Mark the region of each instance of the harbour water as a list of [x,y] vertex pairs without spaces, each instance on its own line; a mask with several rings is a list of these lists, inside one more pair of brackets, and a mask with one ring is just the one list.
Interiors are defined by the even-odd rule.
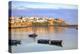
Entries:
[[[74,29],[76,28],[61,27],[47,26],[49,27],[43,26],[45,27],[34,27],[20,28],[12,29],[11,32],[11,36],[12,40],[20,40],[21,42],[21,44],[15,45],[13,45],[11,46],[12,50],[13,53],[28,52],[44,51],[47,51],[60,50],[75,49],[79,48],[78,47],[78,30]],[[40,39],[49,40],[62,40],[63,42],[63,47],[58,46],[54,45],[44,44],[38,44],[37,41],[38,40]],[[38,36],[34,38],[29,37],[29,34],[33,33],[34,31]]]

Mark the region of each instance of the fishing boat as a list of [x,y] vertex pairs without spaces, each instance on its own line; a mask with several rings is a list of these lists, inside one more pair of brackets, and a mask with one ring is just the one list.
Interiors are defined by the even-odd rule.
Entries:
[[31,34],[29,34],[29,37],[35,38],[36,36],[37,38],[37,34],[35,33]]
[[62,40],[51,40],[50,45],[62,46],[61,47],[63,46]]
[[9,40],[9,45],[14,45],[21,44],[21,41],[19,40]]
[[37,42],[37,43],[42,44],[47,44],[52,45],[61,46],[62,47],[63,46],[62,42],[64,41],[60,40],[49,40],[39,39]]
[[49,42],[50,40],[39,39],[37,42],[41,44],[49,44]]

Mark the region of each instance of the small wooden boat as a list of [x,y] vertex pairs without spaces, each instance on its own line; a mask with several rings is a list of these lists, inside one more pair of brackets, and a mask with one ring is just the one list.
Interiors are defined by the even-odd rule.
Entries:
[[35,33],[31,34],[29,34],[29,37],[35,38],[36,36],[37,38],[37,34]]
[[19,40],[9,40],[9,45],[14,45],[21,44],[21,41]]
[[37,42],[37,43],[42,44],[47,44],[52,45],[61,46],[62,47],[63,46],[62,41],[63,40],[49,40],[39,39]]
[[63,46],[62,41],[63,40],[51,40],[50,45],[62,46],[61,47]]
[[37,43],[44,44],[49,44],[49,40],[45,40],[41,39],[37,41],[39,42]]

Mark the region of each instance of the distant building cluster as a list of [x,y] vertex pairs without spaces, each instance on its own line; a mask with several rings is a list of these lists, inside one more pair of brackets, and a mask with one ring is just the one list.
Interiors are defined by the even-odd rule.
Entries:
[[58,19],[45,17],[10,17],[9,19],[10,27],[23,27],[27,26],[40,25],[62,25],[66,24],[63,19],[59,18]]

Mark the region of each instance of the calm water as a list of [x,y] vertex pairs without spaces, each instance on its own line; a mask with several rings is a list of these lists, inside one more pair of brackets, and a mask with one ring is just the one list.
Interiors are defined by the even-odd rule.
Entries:
[[[13,53],[22,52],[28,52],[43,51],[57,50],[72,49],[76,49],[78,44],[77,42],[78,38],[78,30],[74,29],[76,28],[71,28],[57,27],[50,26],[48,27],[30,27],[26,28],[12,29],[12,39],[15,40],[21,40],[21,44],[16,46],[14,46],[16,45],[12,46],[12,51]],[[63,47],[58,46],[54,45],[44,44],[38,44],[37,41],[38,39],[42,39],[55,40],[63,40]],[[27,36],[31,33],[34,32],[39,35],[35,38],[31,38]]]

